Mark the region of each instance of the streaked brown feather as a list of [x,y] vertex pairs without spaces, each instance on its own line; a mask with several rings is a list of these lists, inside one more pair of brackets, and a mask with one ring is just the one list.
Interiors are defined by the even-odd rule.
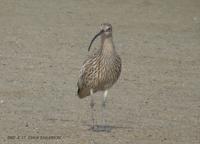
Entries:
[[93,89],[93,92],[109,89],[118,79],[120,75],[121,71],[121,60],[119,56],[115,53],[113,57],[114,58],[107,58],[100,52],[98,52],[92,56],[89,57],[83,64],[83,65],[81,69],[81,73],[78,82],[78,96],[81,98],[83,98],[90,95],[90,89]]

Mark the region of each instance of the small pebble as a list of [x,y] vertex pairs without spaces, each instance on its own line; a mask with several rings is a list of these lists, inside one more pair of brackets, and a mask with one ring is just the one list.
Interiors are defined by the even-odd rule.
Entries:
[[28,123],[26,123],[25,127],[29,127]]

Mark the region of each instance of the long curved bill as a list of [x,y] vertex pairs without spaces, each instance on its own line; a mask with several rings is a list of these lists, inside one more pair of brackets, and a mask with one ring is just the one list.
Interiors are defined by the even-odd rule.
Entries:
[[103,33],[103,30],[100,31],[100,32],[95,35],[90,43],[88,50],[89,52],[90,50],[90,49],[95,39]]

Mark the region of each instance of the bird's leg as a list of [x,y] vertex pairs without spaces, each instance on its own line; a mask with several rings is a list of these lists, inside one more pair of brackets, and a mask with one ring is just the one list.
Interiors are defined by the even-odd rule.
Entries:
[[90,89],[91,100],[90,104],[91,112],[92,126],[93,131],[94,129],[94,119],[95,121],[94,116],[94,102],[93,93],[93,89]]
[[102,123],[104,127],[106,127],[105,118],[105,112],[106,104],[106,100],[108,92],[108,90],[105,90],[104,93],[104,95],[102,103]]

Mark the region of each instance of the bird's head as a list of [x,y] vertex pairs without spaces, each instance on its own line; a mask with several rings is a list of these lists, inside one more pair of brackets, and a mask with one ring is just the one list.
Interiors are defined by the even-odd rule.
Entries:
[[112,25],[108,23],[105,23],[101,24],[100,28],[100,32],[95,35],[92,40],[89,46],[88,51],[89,51],[92,44],[97,37],[101,35],[101,36],[105,37],[109,37],[112,36]]

